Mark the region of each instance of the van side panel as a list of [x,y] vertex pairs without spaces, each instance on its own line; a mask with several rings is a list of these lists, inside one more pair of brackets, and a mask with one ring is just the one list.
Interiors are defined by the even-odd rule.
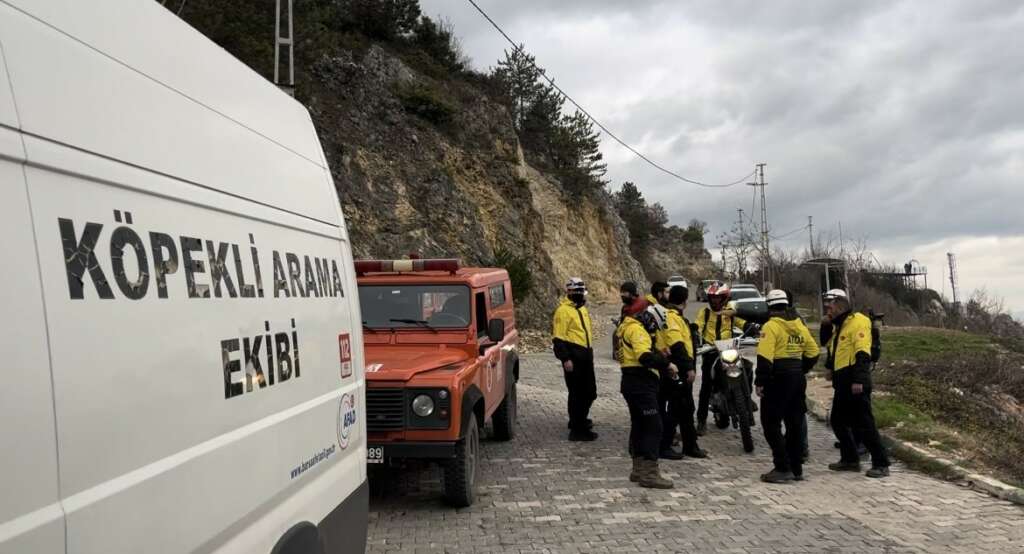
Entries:
[[[0,420],[6,428],[0,434],[0,537],[0,554],[32,552],[49,553],[64,552],[64,522],[59,500],[56,438],[44,312],[23,170],[20,164],[0,158],[0,237],[0,259],[5,263],[3,285],[0,289],[0,311],[8,321],[0,338],[0,350],[3,354],[4,386],[0,386]],[[16,133],[12,130],[0,127],[0,137]],[[8,157],[18,153],[3,149],[0,153]]]
[[[0,36],[4,37],[10,75],[16,89],[21,126],[25,132],[208,187],[332,224],[337,223],[335,203],[309,202],[306,195],[296,195],[293,183],[304,183],[303,187],[322,198],[335,193],[322,178],[324,169],[319,157],[305,157],[285,147],[290,141],[304,144],[316,138],[308,114],[301,113],[301,106],[282,93],[274,92],[279,102],[257,102],[253,110],[265,109],[269,115],[296,121],[273,136],[260,134],[195,99],[90,47],[0,1]],[[146,32],[131,31],[132,20],[115,19],[128,27],[117,32],[122,37],[132,36],[139,42],[133,46],[143,51],[154,48],[145,38],[185,24],[163,12],[153,1],[142,13],[161,15],[155,22],[147,18],[134,23],[145,28]],[[177,46],[192,66],[215,62],[204,57],[205,51],[216,47],[204,39],[196,38]],[[229,99],[236,104],[253,101],[252,96],[241,92]],[[68,2],[76,10],[90,9],[93,3]],[[294,138],[284,133],[293,127],[306,128]],[[224,71],[234,70],[238,62],[231,59]],[[274,89],[265,81],[258,84]],[[199,42],[204,48],[192,49]],[[66,89],[73,82],[73,92]]]
[[[284,517],[273,510],[313,479],[325,514],[360,484],[362,394],[355,374],[342,373],[338,338],[352,335],[351,305],[356,291],[345,287],[343,273],[352,260],[335,227],[309,222],[306,231],[238,215],[239,200],[224,196],[209,206],[148,194],[127,183],[106,183],[30,166],[27,171],[49,320],[61,461],[69,544],[84,552],[129,551],[151,543],[156,551],[186,551],[227,542],[249,519]],[[267,547],[267,535],[254,531],[246,548]]]
[[[264,78],[206,39],[157,1],[111,0],[84,2],[77,0],[4,0],[17,8],[58,28],[82,42],[142,72],[156,80],[276,141],[310,161],[321,163],[317,138],[306,133],[309,118],[301,104],[266,82]],[[272,6],[267,5],[268,13],[272,13]]]

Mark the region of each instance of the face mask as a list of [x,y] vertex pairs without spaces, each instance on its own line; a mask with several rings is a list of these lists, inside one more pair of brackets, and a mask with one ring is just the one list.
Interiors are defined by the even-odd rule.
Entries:
[[568,295],[569,300],[578,306],[583,306],[586,302],[585,295],[577,293]]

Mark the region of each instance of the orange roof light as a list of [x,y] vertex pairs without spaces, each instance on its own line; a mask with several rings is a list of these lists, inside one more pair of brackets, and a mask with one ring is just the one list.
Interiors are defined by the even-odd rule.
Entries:
[[408,259],[404,260],[355,260],[355,270],[358,276],[368,273],[394,273],[428,271],[446,271],[454,274],[460,267],[460,261],[456,259]]

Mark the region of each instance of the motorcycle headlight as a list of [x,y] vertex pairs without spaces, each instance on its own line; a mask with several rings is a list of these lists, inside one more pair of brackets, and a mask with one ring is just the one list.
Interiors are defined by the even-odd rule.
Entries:
[[739,352],[734,349],[729,349],[721,352],[721,358],[723,362],[730,364],[735,364],[739,358]]
[[412,409],[415,414],[420,417],[429,417],[434,411],[435,406],[433,400],[428,394],[420,394],[415,397],[412,402]]
[[742,373],[742,369],[737,365],[733,365],[735,366],[730,366],[726,369],[726,373],[729,378],[735,378],[739,377]]

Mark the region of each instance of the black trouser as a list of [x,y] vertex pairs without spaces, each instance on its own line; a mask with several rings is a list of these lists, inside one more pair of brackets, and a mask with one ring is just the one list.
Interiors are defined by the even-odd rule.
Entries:
[[[781,472],[791,471],[795,475],[802,475],[802,459],[804,436],[806,429],[805,411],[806,378],[800,369],[774,370],[769,381],[764,387],[763,396],[761,400],[761,419],[764,435],[771,449],[775,470]],[[781,433],[783,422],[785,426],[785,434]]]
[[563,365],[563,371],[568,391],[568,403],[569,429],[576,431],[584,431],[588,429],[587,421],[591,407],[597,396],[597,392],[592,350],[582,350],[574,353],[572,359],[573,371],[565,371]]
[[833,381],[834,393],[831,414],[831,425],[840,444],[841,462],[852,463],[859,463],[857,439],[860,439],[871,454],[873,467],[889,467],[889,461],[877,429],[871,406],[871,383],[865,384],[863,392],[856,395],[852,393],[852,380],[840,370],[834,373]]
[[681,432],[683,452],[692,452],[698,448],[696,429],[694,425],[694,413],[695,409],[692,384],[685,380],[685,374],[681,374],[680,381],[662,380],[662,398],[659,402],[659,407],[663,407],[662,415],[663,427],[660,447],[663,451],[670,449],[677,427]]
[[699,393],[697,412],[697,421],[704,424],[707,420],[710,401],[715,385],[712,378],[712,369],[717,359],[717,355],[713,353],[709,353],[701,357],[701,381]]
[[646,368],[628,367],[623,370],[620,390],[628,406],[631,423],[629,439],[629,450],[632,456],[640,457],[657,462],[662,431],[662,423],[658,403],[660,383],[659,378]]

